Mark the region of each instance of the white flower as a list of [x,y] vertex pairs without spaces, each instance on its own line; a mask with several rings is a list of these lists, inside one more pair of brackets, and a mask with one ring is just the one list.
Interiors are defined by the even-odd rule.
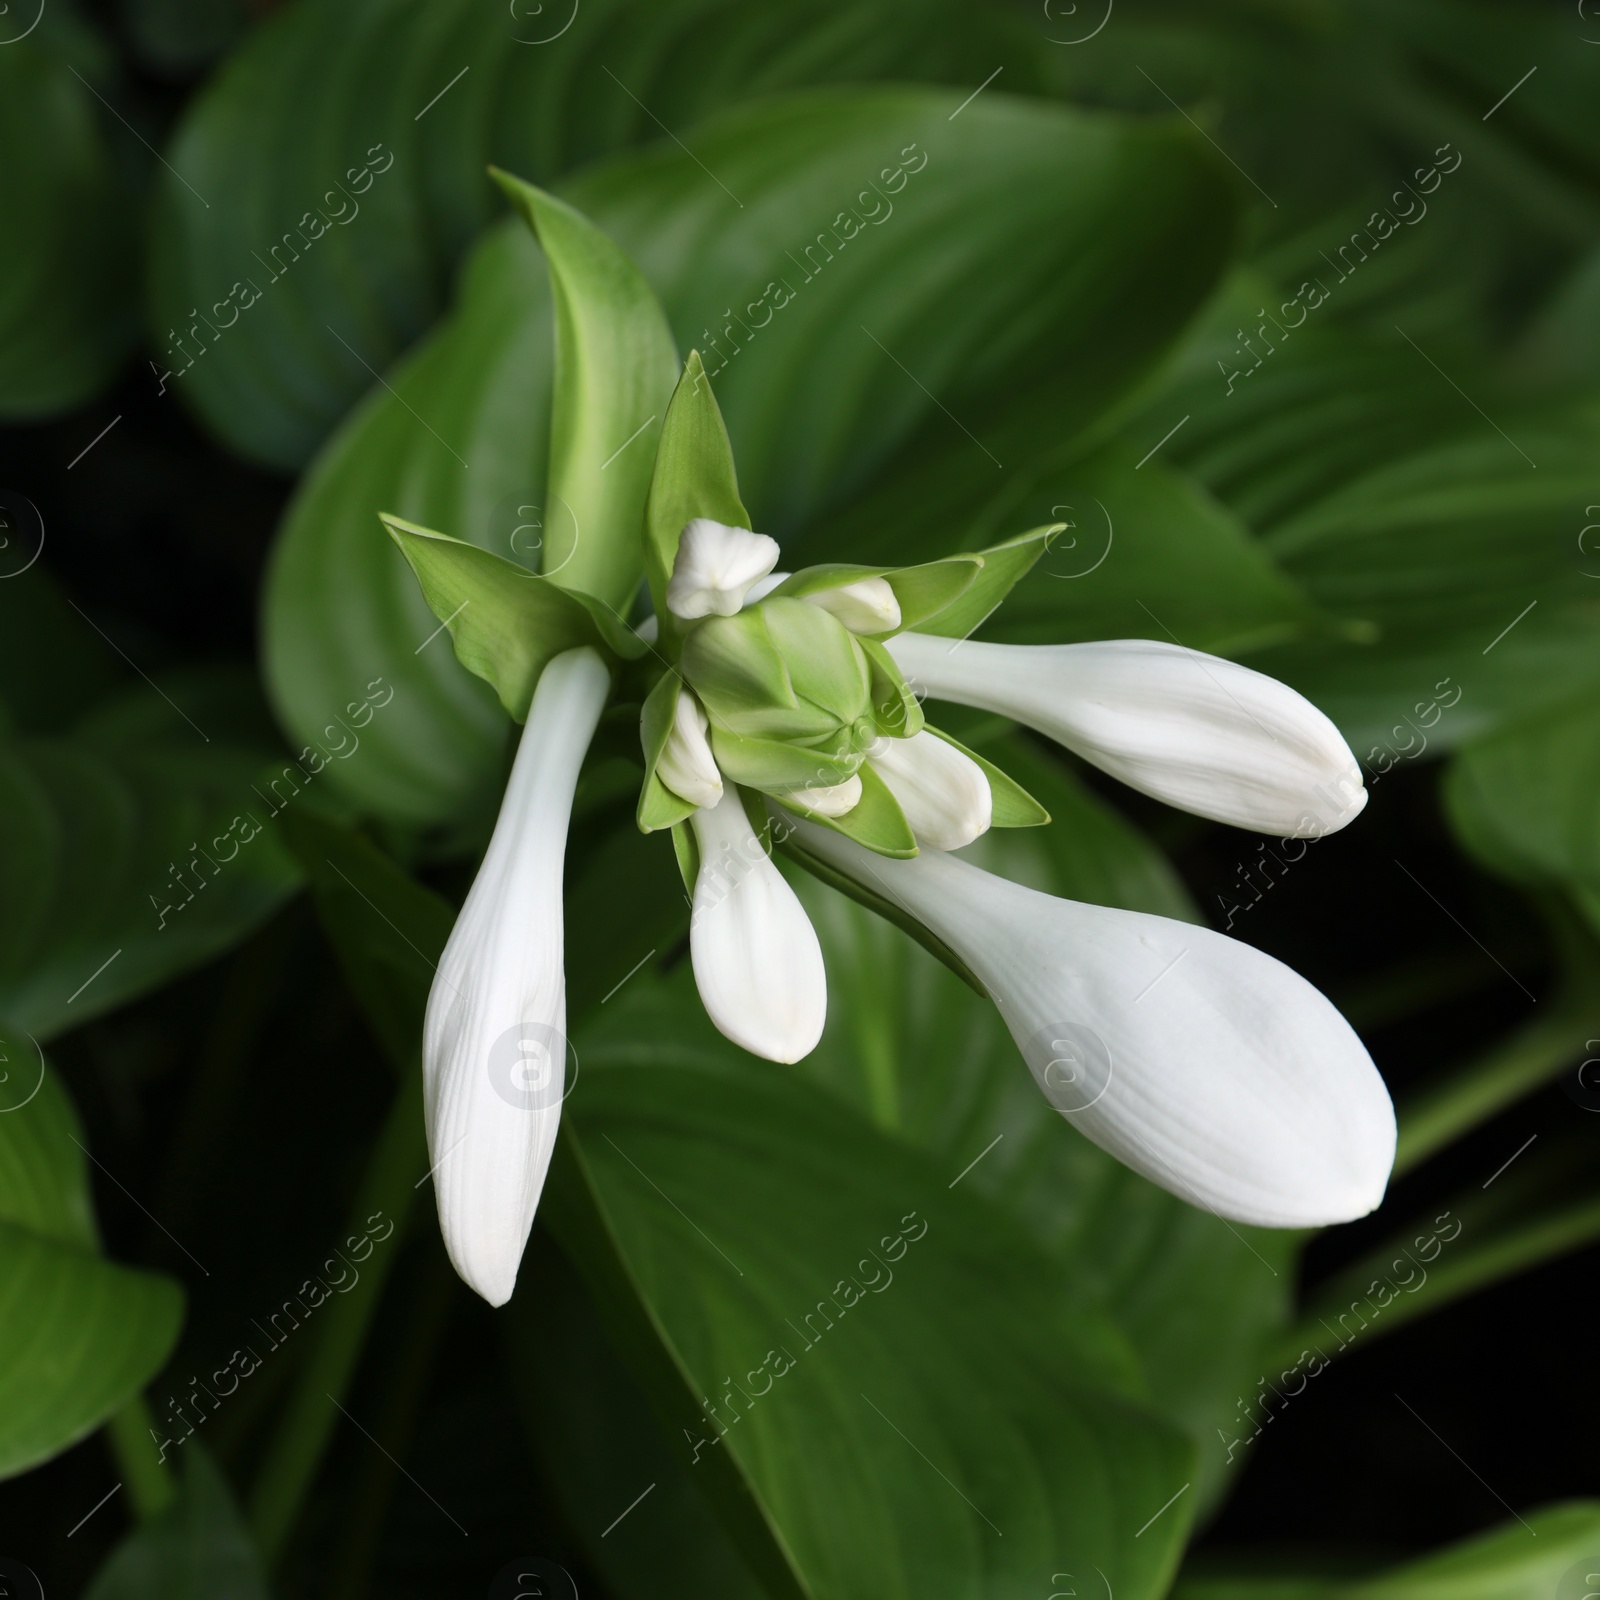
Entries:
[[802,598],[828,612],[853,633],[873,635],[897,628],[901,622],[901,610],[894,589],[882,577],[871,577],[843,585],[807,593]]
[[906,739],[881,738],[869,751],[869,763],[887,784],[901,808],[919,845],[949,851],[970,843],[989,829],[992,813],[992,791],[984,771],[964,753],[925,729]]
[[657,774],[666,787],[683,799],[702,807],[715,805],[723,794],[723,784],[707,736],[708,720],[697,699],[686,686],[678,694],[672,728],[657,764]]
[[800,806],[814,813],[831,818],[842,816],[854,809],[861,799],[863,785],[859,776],[853,775],[840,784],[808,786],[782,793],[776,796],[781,802]]
[[738,613],[750,588],[774,569],[780,552],[778,544],[769,537],[719,523],[707,518],[695,518],[686,524],[679,543],[666,595],[668,608],[680,619],[691,620],[713,614],[727,616]]
[[1394,1157],[1396,1133],[1392,1104],[1376,1068],[1349,1024],[1317,990],[1275,959],[1223,935],[1163,918],[1054,899],[935,851],[907,861],[878,857],[830,830],[795,821],[805,848],[895,902],[954,950],[988,989],[1048,1100],[1082,1133],[1134,1170],[1193,1204],[1239,1222],[1276,1227],[1320,1226],[1364,1216],[1381,1202]]
[[768,857],[745,812],[737,790],[730,788],[716,806],[696,811],[691,819],[700,855],[691,922],[691,958],[698,989],[708,1015],[720,1032],[750,1052],[777,1062],[795,1062],[810,1052],[819,1040],[826,1017],[826,979],[817,936],[796,895]]
[[1367,801],[1360,768],[1334,723],[1296,691],[1236,663],[1170,644],[1131,640],[1035,647],[948,640],[904,632],[887,643],[908,679],[931,696],[998,712],[1037,729],[1132,787],[1194,814],[1279,837],[1316,837],[1352,822]]
[[566,1068],[562,877],[567,831],[578,772],[608,695],[610,674],[596,651],[583,647],[555,657],[540,677],[489,847],[440,960],[425,1017],[423,1052],[426,1124],[443,1241],[459,1276],[493,1306],[509,1300],[556,1139]]

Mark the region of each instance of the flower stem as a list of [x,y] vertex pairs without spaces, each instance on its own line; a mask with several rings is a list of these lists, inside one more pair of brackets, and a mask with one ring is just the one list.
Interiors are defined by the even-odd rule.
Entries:
[[1466,1132],[1544,1083],[1581,1054],[1593,1022],[1592,1009],[1584,1007],[1581,996],[1568,991],[1556,999],[1547,1013],[1534,1019],[1471,1065],[1423,1091],[1400,1110],[1395,1176],[1411,1169]]
[[[250,1523],[259,1546],[269,1563],[279,1555],[301,1505],[311,1487],[329,1439],[341,1419],[337,1403],[347,1389],[388,1276],[399,1253],[398,1242],[378,1244],[363,1264],[359,1284],[331,1300],[321,1312],[313,1345],[289,1406],[265,1457],[250,1501]],[[347,1226],[352,1234],[364,1234],[368,1218],[380,1214],[401,1234],[416,1199],[418,1174],[427,1172],[427,1158],[421,1114],[420,1059],[403,1079],[369,1158]]]
[[[1390,1333],[1475,1292],[1600,1239],[1600,1200],[1588,1198],[1510,1226],[1481,1243],[1439,1256],[1437,1264],[1425,1268],[1424,1280],[1415,1291],[1396,1293],[1389,1303],[1363,1319],[1362,1333]],[[1299,1323],[1285,1335],[1278,1348],[1281,1359],[1292,1360],[1303,1346],[1326,1342],[1330,1318],[1349,1313],[1352,1303],[1364,1300],[1365,1290],[1384,1279],[1397,1252],[1393,1248],[1372,1253],[1328,1284]]]
[[128,1487],[130,1501],[139,1520],[144,1521],[160,1513],[171,1503],[176,1493],[175,1475],[167,1469],[153,1444],[153,1418],[141,1394],[133,1398],[106,1423],[106,1434],[122,1480]]

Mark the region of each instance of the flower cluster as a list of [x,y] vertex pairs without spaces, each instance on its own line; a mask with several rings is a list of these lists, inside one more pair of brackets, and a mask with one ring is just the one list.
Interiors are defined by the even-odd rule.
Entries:
[[[775,829],[798,864],[904,926],[996,1003],[1041,1091],[1066,1120],[1136,1171],[1200,1207],[1249,1224],[1309,1227],[1363,1216],[1382,1199],[1395,1149],[1393,1106],[1365,1048],[1334,1006],[1294,972],[1256,949],[1187,923],[1053,898],[989,874],[954,854],[991,827],[1046,825],[1046,811],[1005,773],[924,720],[924,699],[982,708],[1028,726],[1135,789],[1203,817],[1279,837],[1317,838],[1352,821],[1367,800],[1359,766],[1332,722],[1291,688],[1241,665],[1172,644],[1130,639],[1032,648],[969,639],[1041,555],[1055,527],[1036,529],[989,548],[898,570],[836,565],[778,574],[779,545],[756,531],[738,496],[730,446],[698,357],[691,352],[665,412],[653,469],[636,508],[643,540],[621,532],[585,578],[563,559],[560,583],[393,517],[384,518],[466,666],[490,682],[525,727],[491,843],[441,960],[424,1027],[427,1120],[444,1241],[461,1276],[494,1305],[508,1300],[554,1146],[566,1061],[561,882],[567,828],[582,760],[608,703],[638,705],[644,773],[637,818],[644,832],[669,831],[693,902],[689,949],[699,993],[714,1025],[753,1055],[793,1063],[817,1045],[827,1013],[821,946],[798,898],[771,858]],[[506,185],[539,233],[559,287],[576,302],[583,285],[568,256],[604,257],[614,282],[637,270],[573,211],[509,179]],[[653,613],[627,628],[606,593],[629,594],[644,569]],[[641,343],[670,337],[643,312],[647,285],[631,304]]]

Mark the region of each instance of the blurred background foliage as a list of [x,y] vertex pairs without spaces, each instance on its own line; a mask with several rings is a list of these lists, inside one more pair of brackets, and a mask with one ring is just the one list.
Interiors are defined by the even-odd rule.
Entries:
[[[12,0],[0,27],[0,1475],[0,1561],[27,1562],[53,1597],[500,1594],[537,1568],[546,1592],[643,1596],[1115,1595],[1230,1600],[1579,1597],[1600,1539],[1590,1443],[1600,1412],[1573,1329],[1600,1227],[1592,1176],[1600,1018],[1600,26],[1593,5],[1477,0],[1046,0],[511,0]],[[1367,766],[1373,801],[1356,828],[1301,852],[1164,812],[990,718],[961,720],[1056,816],[1048,831],[979,841],[987,865],[1062,895],[1204,921],[1273,950],[1330,992],[1365,1035],[1401,1106],[1401,1173],[1378,1215],[1326,1239],[1233,1228],[1154,1189],[1057,1124],[991,1010],[889,926],[803,884],[830,962],[829,1032],[797,1069],[755,1068],[687,1003],[686,915],[671,862],[633,832],[634,751],[622,723],[595,746],[569,852],[568,971],[580,1076],[516,1301],[492,1316],[444,1266],[426,1187],[415,1048],[427,981],[497,803],[509,724],[450,654],[373,513],[390,510],[536,566],[544,532],[552,309],[542,261],[484,173],[490,161],[558,191],[619,239],[662,295],[681,349],[712,351],[747,502],[786,560],[913,561],[1058,517],[1070,525],[993,635],[1029,641],[1150,635],[1249,660],[1328,709]],[[916,1223],[893,1276],[825,1330],[805,1313]],[[788,1322],[801,1346],[767,1404],[734,1392]],[[793,298],[752,328],[772,279]]]

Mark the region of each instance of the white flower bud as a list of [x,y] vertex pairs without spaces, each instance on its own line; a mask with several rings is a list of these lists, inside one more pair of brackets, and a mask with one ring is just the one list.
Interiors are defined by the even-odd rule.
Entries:
[[778,544],[769,537],[719,523],[707,518],[696,518],[687,523],[681,536],[667,592],[667,607],[680,619],[693,620],[709,615],[732,616],[741,609],[748,589],[774,569],[780,553]]
[[859,776],[853,775],[842,783],[827,786],[813,785],[775,794],[774,798],[783,804],[801,807],[815,814],[831,818],[843,816],[852,810],[860,802],[863,786]]
[[830,613],[853,633],[871,635],[882,633],[900,627],[901,610],[893,588],[882,577],[873,577],[806,594],[804,599]]
[[723,782],[708,740],[708,718],[695,696],[686,687],[680,690],[676,704],[673,725],[656,768],[657,777],[675,794],[701,807],[715,805],[723,794]]
[[826,1018],[826,974],[816,934],[796,895],[765,852],[748,819],[737,792],[730,789],[716,806],[695,811],[691,820],[699,850],[700,866],[694,892],[690,939],[693,970],[701,999],[713,1024],[734,1043],[765,1059],[789,1064],[807,1055],[819,1041]]
[[1326,715],[1290,687],[1234,662],[1155,640],[1120,640],[1050,646],[1021,646],[945,639],[902,632],[887,644],[911,684],[933,697],[991,710],[1033,727],[1135,789],[1200,816],[1278,837],[1317,837],[1348,825],[1367,803],[1360,767],[1339,731]]
[[887,784],[901,808],[919,844],[940,850],[953,850],[972,842],[989,828],[992,815],[992,793],[985,773],[967,755],[925,729],[907,739],[881,739],[869,753],[870,763]]

